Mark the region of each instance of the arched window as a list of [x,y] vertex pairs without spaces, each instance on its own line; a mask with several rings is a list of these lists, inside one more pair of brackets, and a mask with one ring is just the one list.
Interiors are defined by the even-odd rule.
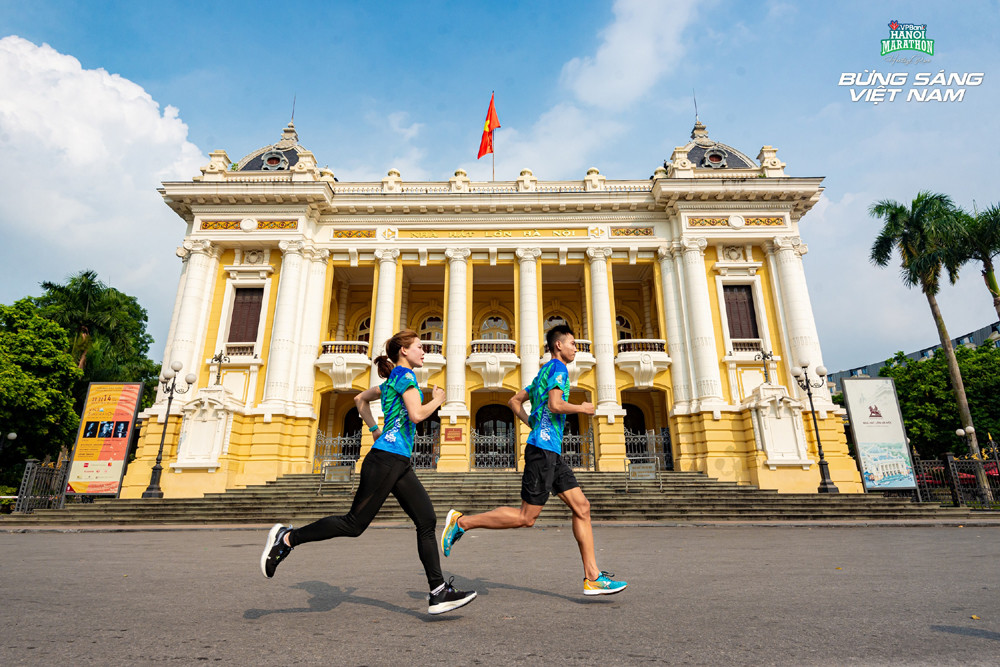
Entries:
[[551,329],[556,326],[569,324],[567,318],[560,314],[554,314],[545,319],[543,330],[543,334],[547,333]]
[[633,330],[632,323],[625,317],[619,314],[616,319],[618,338],[620,340],[627,340],[633,338]]
[[485,318],[480,328],[480,334],[479,338],[482,340],[505,340],[510,338],[510,329],[506,320],[502,316],[496,315]]
[[357,339],[355,340],[368,342],[370,338],[371,321],[370,317],[364,319],[359,325]]
[[437,316],[431,316],[424,319],[421,324],[417,333],[421,340],[443,341],[443,321],[441,317]]
[[625,431],[635,434],[644,434],[646,430],[645,416],[641,408],[633,404],[626,403],[622,405],[626,412],[624,419],[624,427]]
[[476,422],[475,431],[481,435],[491,435],[506,436],[514,432],[514,413],[505,405],[491,404],[481,407],[476,413]]

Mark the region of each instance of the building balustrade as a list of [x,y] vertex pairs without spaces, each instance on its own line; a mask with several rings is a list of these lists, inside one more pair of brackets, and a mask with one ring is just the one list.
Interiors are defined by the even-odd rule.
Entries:
[[365,341],[328,341],[322,343],[322,354],[357,354],[368,355],[369,343]]
[[[592,353],[592,341],[583,339],[576,339],[575,341],[577,352],[575,360],[566,366],[569,373],[569,379],[571,387],[577,387],[580,376],[594,367],[596,360]],[[541,359],[541,363],[545,364],[552,358],[550,353],[546,351]]]
[[255,353],[255,343],[251,342],[244,343],[226,343],[225,348],[225,355],[229,357],[252,357]]
[[516,353],[516,342],[508,339],[496,339],[492,340],[472,340],[471,345],[471,353],[467,360],[467,365],[482,377],[486,388],[493,389],[501,388],[505,376],[520,364],[520,360]]
[[425,353],[423,366],[414,370],[419,386],[425,387],[429,386],[429,382],[431,377],[442,370],[446,365],[445,357],[443,355],[443,343],[440,341],[421,339],[421,343]]
[[498,340],[474,340],[471,344],[471,350],[472,354],[487,354],[491,353],[498,354],[516,354],[516,342],[508,339],[500,339]]
[[443,355],[443,342],[432,340],[421,340],[422,346],[426,355],[436,354],[437,355]]
[[618,353],[629,352],[666,352],[666,341],[661,339],[626,339],[619,341],[617,345]]
[[754,338],[752,339],[731,339],[733,353],[746,352],[755,353],[763,351],[762,340],[758,338]]
[[323,341],[321,345],[321,353],[315,364],[318,369],[328,375],[332,380],[334,389],[341,390],[350,390],[355,378],[371,366],[371,361],[368,355],[369,343],[365,341]]
[[670,367],[671,360],[666,351],[666,341],[662,339],[627,339],[619,341],[617,347],[618,353],[615,360],[617,367],[630,373],[633,377],[637,388],[652,387],[655,376]]

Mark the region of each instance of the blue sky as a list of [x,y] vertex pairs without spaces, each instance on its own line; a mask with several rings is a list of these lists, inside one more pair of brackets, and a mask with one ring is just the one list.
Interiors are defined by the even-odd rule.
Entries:
[[[174,252],[184,228],[154,191],[161,179],[191,178],[213,149],[225,149],[233,160],[278,139],[295,99],[299,140],[342,180],[377,180],[395,166],[406,180],[445,179],[461,166],[475,179],[489,179],[490,161],[475,159],[489,95],[495,90],[501,127],[496,136],[497,179],[511,179],[527,166],[541,179],[576,179],[594,165],[610,179],[645,178],[689,136],[693,120],[692,88],[709,135],[754,157],[763,144],[776,146],[790,176],[826,176],[824,200],[802,221],[807,276],[826,363],[832,370],[865,364],[931,344],[938,339],[923,296],[900,285],[896,269],[872,269],[866,255],[879,225],[865,211],[878,198],[909,200],[922,188],[945,192],[966,208],[1000,202],[993,174],[997,143],[998,2],[967,2],[958,12],[939,3],[645,2],[485,3],[177,2],[0,2],[0,196],[1,260],[5,268],[0,303],[39,293],[38,283],[94,267],[105,280],[139,298],[149,311],[154,357],[161,352],[180,271]],[[963,102],[853,103],[840,75],[868,71],[985,73],[982,85],[967,88]],[[969,266],[957,287],[945,287],[939,299],[953,337],[996,320],[978,270]],[[878,52],[891,20],[924,24],[936,48],[928,63],[885,63]]]

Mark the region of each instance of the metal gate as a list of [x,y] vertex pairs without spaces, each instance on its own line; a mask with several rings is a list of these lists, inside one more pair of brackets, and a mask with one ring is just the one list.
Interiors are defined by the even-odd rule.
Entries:
[[572,468],[590,470],[595,469],[595,460],[593,448],[593,430],[589,430],[585,435],[575,434],[564,434],[562,442],[562,459]]
[[334,437],[324,435],[322,431],[318,431],[317,436],[313,470],[314,474],[320,472],[325,461],[355,462],[360,458],[361,436],[360,432],[350,435]]
[[415,435],[414,444],[411,459],[414,468],[435,469],[439,453],[439,429],[434,429],[431,433],[424,435]]
[[643,433],[637,433],[625,430],[626,457],[631,461],[651,461],[655,459],[659,470],[673,470],[671,441],[668,429],[662,429],[660,433],[650,430]]
[[42,465],[38,459],[28,459],[13,511],[17,513],[29,513],[36,509],[59,509],[63,507],[65,498],[65,487],[69,466],[69,462],[63,462],[59,465]]
[[472,436],[474,455],[474,467],[478,468],[499,469],[515,469],[517,457],[516,444],[516,431],[512,430],[496,434],[483,434],[473,431]]

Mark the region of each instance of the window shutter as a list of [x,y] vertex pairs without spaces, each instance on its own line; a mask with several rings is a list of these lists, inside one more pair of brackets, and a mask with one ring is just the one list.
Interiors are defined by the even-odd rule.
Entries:
[[235,297],[227,343],[247,343],[256,342],[257,334],[260,318],[263,296],[263,288],[236,288]]
[[759,338],[757,322],[751,288],[749,285],[729,285],[724,287],[724,296],[730,336],[734,339],[754,339]]

